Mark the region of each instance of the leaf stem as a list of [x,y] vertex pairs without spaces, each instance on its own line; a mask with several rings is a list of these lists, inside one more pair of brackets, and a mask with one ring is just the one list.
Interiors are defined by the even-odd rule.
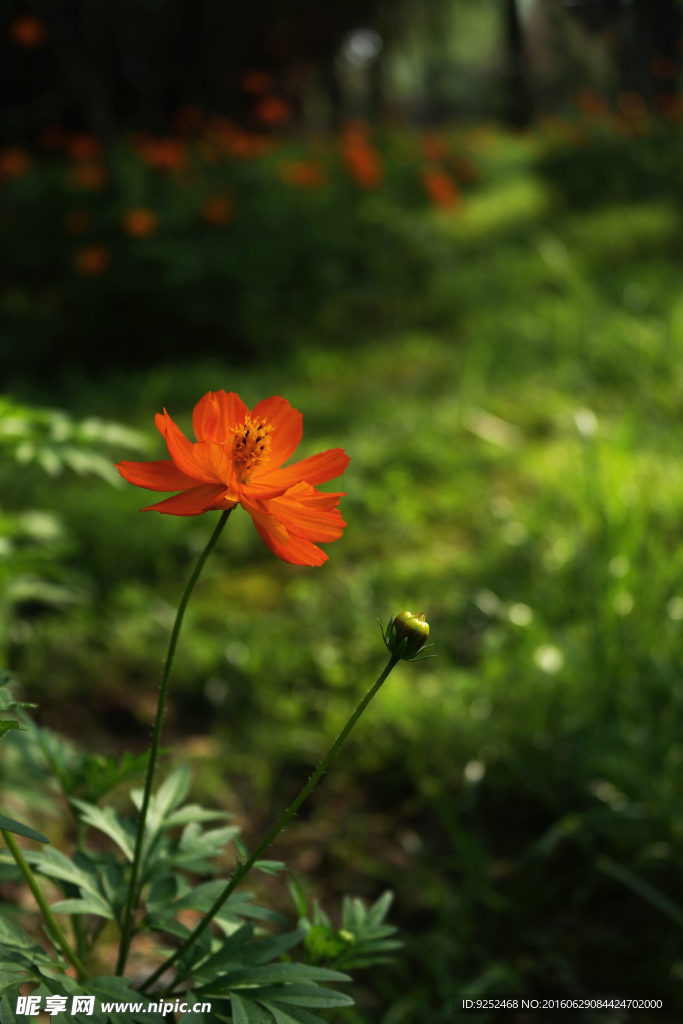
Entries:
[[[145,992],[156,980],[179,960],[191,947],[205,930],[240,882],[244,879],[256,862],[275,839],[319,781],[367,706],[374,697],[400,658],[393,653],[384,670],[368,692],[358,705],[317,769],[292,803],[257,848],[246,861],[239,866],[221,894],[192,932],[175,952],[153,972],[140,987],[140,992]],[[181,979],[176,978],[171,987]]]
[[135,915],[140,897],[138,881],[139,877],[146,820],[158,754],[171,670],[179,635],[188,601],[209,555],[215,546],[232,510],[223,511],[217,526],[199,558],[181,599],[172,630],[162,677],[141,809],[137,829],[135,851],[132,865],[118,960],[116,970],[117,975],[123,974],[131,942]]
[[88,976],[87,970],[77,955],[72,949],[64,933],[57,922],[34,875],[12,833],[5,830],[0,830],[3,838],[25,881],[34,897],[45,921],[55,946],[61,949],[67,959],[77,971],[79,981],[87,980]]

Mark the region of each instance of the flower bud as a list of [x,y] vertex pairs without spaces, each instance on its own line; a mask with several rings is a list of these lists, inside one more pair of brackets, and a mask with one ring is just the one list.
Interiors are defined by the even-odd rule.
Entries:
[[392,653],[397,651],[406,640],[405,648],[400,655],[403,660],[411,660],[425,644],[429,636],[429,626],[426,622],[424,613],[416,614],[405,611],[398,614],[390,625],[388,632],[388,641],[387,645]]

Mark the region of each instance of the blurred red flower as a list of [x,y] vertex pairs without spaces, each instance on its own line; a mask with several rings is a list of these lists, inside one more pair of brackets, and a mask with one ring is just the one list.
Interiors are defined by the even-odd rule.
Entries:
[[213,225],[220,226],[229,223],[234,217],[234,205],[230,199],[224,196],[218,195],[209,198],[204,204],[201,210],[201,214],[204,220]]
[[69,169],[67,173],[67,183],[75,188],[91,190],[93,191],[102,188],[106,182],[108,177],[108,173],[106,168],[103,164],[89,161],[84,161],[76,164]]
[[13,20],[10,24],[8,31],[9,38],[15,45],[27,49],[36,49],[44,44],[48,35],[46,27],[42,20],[32,15],[24,15]]
[[435,205],[445,209],[454,207],[459,203],[460,195],[457,184],[445,171],[438,169],[427,169],[422,174],[422,181],[425,191]]
[[187,157],[187,147],[183,141],[171,138],[159,139],[136,133],[129,141],[130,145],[138,154],[145,164],[157,170],[170,171],[181,169],[186,165]]
[[93,161],[99,158],[103,149],[101,141],[95,136],[83,133],[74,136],[69,139],[66,144],[66,151],[71,159],[78,162],[88,162]]
[[262,70],[256,69],[252,69],[245,72],[242,77],[240,82],[242,90],[250,95],[262,95],[271,92],[274,84],[272,75]]
[[293,106],[286,98],[275,95],[264,95],[256,104],[252,111],[254,118],[263,124],[273,127],[285,124],[292,120],[294,113]]
[[620,111],[626,118],[633,119],[638,119],[644,116],[647,112],[647,106],[645,101],[641,95],[634,91],[626,91],[619,94],[617,102]]
[[128,210],[124,215],[122,219],[122,225],[124,232],[133,237],[140,238],[148,237],[152,235],[157,231],[159,223],[159,219],[156,213],[147,207],[139,207]]
[[250,412],[236,393],[221,391],[205,395],[194,409],[193,424],[198,443],[190,443],[166,413],[156,415],[156,425],[164,437],[172,460],[139,463],[124,461],[116,466],[123,477],[134,485],[157,491],[177,491],[181,492],[144,509],[180,516],[195,516],[207,511],[232,509],[239,503],[252,518],[258,534],[278,558],[296,565],[320,565],[329,558],[314,542],[329,542],[340,538],[345,524],[337,507],[342,493],[323,493],[313,486],[342,475],[350,460],[341,448],[324,451],[286,468],[281,466],[296,450],[303,434],[303,416],[279,395],[259,402]]
[[422,141],[422,147],[424,155],[428,160],[437,161],[445,159],[450,154],[450,147],[443,138],[436,134],[431,133],[423,136]]
[[273,148],[273,141],[269,137],[248,132],[236,126],[227,118],[220,116],[215,116],[208,122],[206,132],[206,142],[217,145],[227,155],[250,159],[263,156]]
[[579,90],[578,95],[578,100],[579,106],[582,112],[590,116],[606,116],[609,112],[609,106],[604,96],[596,89],[589,87],[584,87]]
[[50,125],[43,130],[40,137],[41,144],[47,149],[52,150],[56,150],[60,148],[64,145],[66,138],[65,132],[61,127],[54,125]]
[[21,177],[29,170],[31,163],[31,159],[28,153],[23,149],[19,147],[10,147],[0,151],[0,177],[7,179],[12,179]]
[[280,167],[278,173],[280,178],[284,183],[308,189],[314,189],[322,187],[327,183],[327,171],[323,164],[316,160],[291,161],[284,164]]
[[342,156],[348,172],[353,181],[360,187],[366,189],[374,189],[382,183],[383,177],[383,168],[380,155],[372,144],[368,125],[361,121],[350,121],[342,128]]
[[108,269],[110,262],[110,254],[104,247],[96,246],[81,248],[76,254],[74,262],[76,270],[81,274],[85,276],[98,276],[104,273]]

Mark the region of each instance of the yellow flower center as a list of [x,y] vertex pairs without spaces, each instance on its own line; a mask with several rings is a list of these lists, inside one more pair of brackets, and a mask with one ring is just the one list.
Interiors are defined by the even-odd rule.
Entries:
[[247,413],[243,424],[233,429],[231,453],[236,472],[241,483],[247,483],[251,480],[258,465],[268,461],[270,454],[272,425],[268,424],[265,420],[257,421],[252,421],[251,416]]

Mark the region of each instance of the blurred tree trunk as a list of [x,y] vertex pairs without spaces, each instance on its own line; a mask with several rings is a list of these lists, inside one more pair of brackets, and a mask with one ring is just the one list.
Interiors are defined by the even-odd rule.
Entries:
[[506,96],[503,104],[506,121],[515,128],[522,129],[528,126],[532,117],[533,107],[524,47],[523,32],[517,0],[503,0],[503,6],[506,50],[506,71],[505,80]]

